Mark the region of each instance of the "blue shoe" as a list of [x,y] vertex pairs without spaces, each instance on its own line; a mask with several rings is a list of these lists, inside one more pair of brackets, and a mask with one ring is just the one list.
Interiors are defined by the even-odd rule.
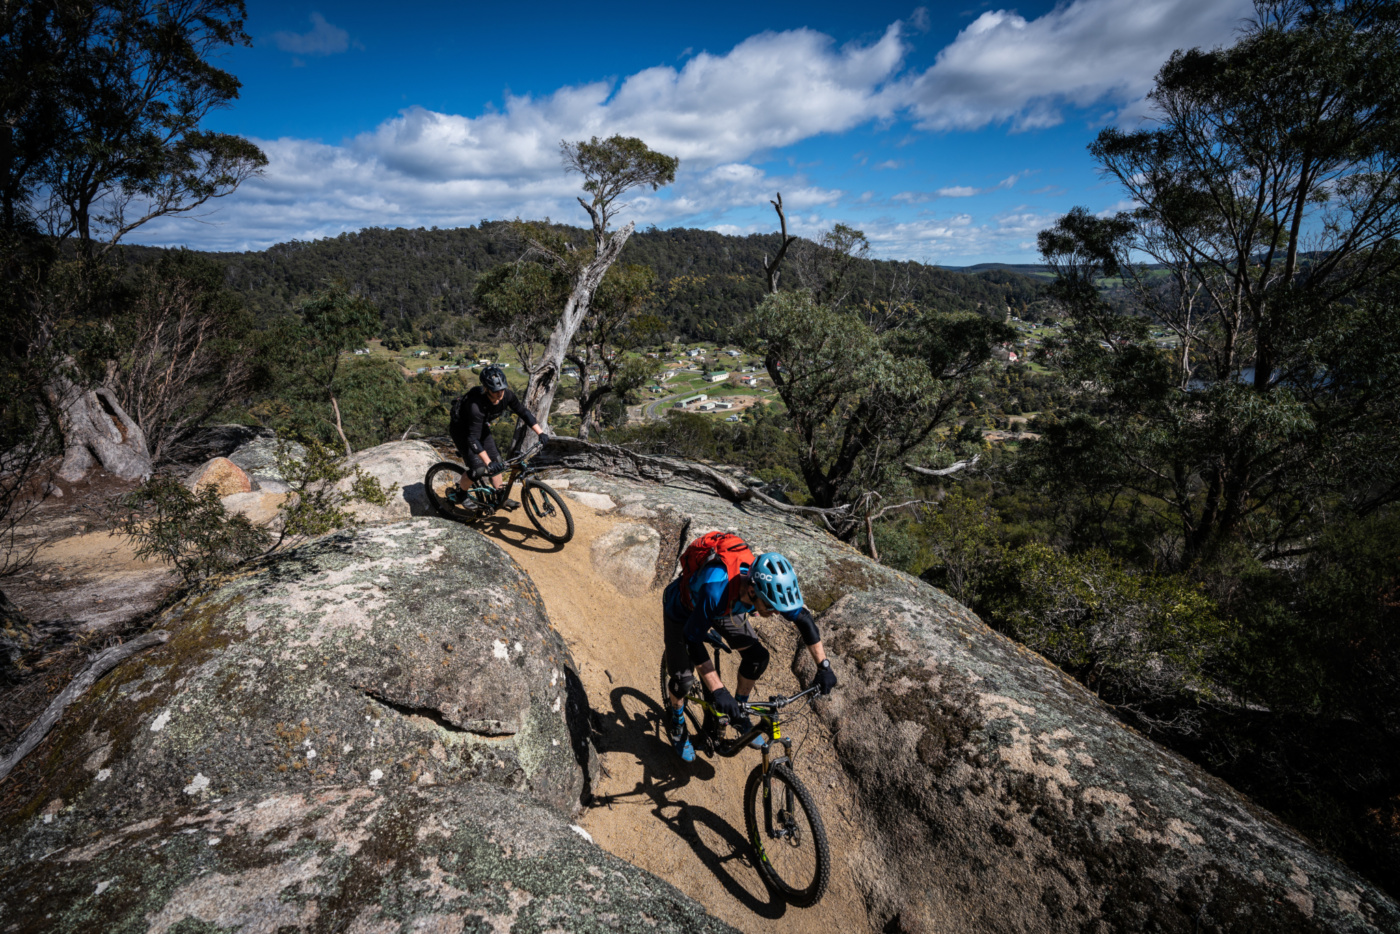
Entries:
[[671,728],[669,732],[670,741],[683,761],[687,763],[693,762],[695,758],[694,748],[690,740],[684,714],[683,708],[673,708],[673,714]]

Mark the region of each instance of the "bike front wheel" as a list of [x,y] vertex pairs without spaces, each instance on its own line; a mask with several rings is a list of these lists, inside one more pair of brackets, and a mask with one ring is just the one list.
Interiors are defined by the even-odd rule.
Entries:
[[536,480],[528,480],[523,483],[521,497],[527,517],[545,539],[555,544],[563,544],[569,541],[574,533],[574,523],[568,508],[560,495],[551,486]]
[[750,773],[745,790],[745,816],[748,835],[755,848],[757,865],[765,880],[796,907],[809,907],[821,899],[829,882],[830,862],[829,847],[823,824],[810,793],[786,763],[772,765],[766,781],[761,764]]

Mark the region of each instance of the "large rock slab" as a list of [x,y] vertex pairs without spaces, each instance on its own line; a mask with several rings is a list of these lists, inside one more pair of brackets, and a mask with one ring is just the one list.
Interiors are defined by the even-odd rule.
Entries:
[[[816,703],[856,794],[858,813],[850,815],[870,844],[852,864],[876,929],[949,932],[1274,931],[1400,932],[1400,905],[1211,775],[1122,725],[1108,707],[1045,659],[991,630],[968,609],[921,581],[876,563],[800,518],[757,504],[732,505],[704,489],[569,471],[558,474],[573,489],[635,505],[661,537],[655,581],[668,580],[684,543],[710,529],[737,531],[758,551],[781,550],[794,562],[841,682],[833,697]],[[788,634],[798,677],[811,677],[810,658]],[[765,635],[783,634],[769,621],[762,624]]]
[[510,558],[476,532],[445,520],[419,519],[333,535],[273,557],[172,607],[153,625],[171,632],[170,642],[122,666],[71,708],[54,734],[6,780],[14,811],[0,818],[0,832],[19,841],[7,851],[11,859],[30,859],[91,832],[173,808],[257,790],[302,790],[329,783],[378,788],[479,781],[516,789],[566,815],[578,807],[585,783],[586,736],[569,730],[571,657],[543,611],[538,592]]
[[137,822],[107,826],[79,843],[48,853],[7,873],[0,895],[0,930],[161,934],[180,931],[345,932],[384,934],[437,931],[722,932],[732,931],[670,885],[595,847],[551,810],[487,785],[427,789],[337,786],[244,795],[168,809]]
[[[432,446],[420,441],[405,441],[384,444],[358,452],[346,460],[347,468],[359,467],[364,473],[377,478],[385,490],[398,486],[386,506],[357,503],[348,510],[361,521],[367,523],[396,521],[414,516],[426,516],[434,514],[423,483],[427,470],[442,458]],[[348,491],[353,482],[350,477],[337,483],[337,489]]]

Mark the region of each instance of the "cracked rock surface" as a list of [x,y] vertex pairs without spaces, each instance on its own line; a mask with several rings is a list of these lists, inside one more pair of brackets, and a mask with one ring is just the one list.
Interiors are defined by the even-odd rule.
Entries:
[[122,666],[70,709],[57,729],[10,777],[25,791],[17,809],[0,818],[10,844],[0,846],[0,871],[81,835],[177,807],[256,790],[304,789],[330,783],[375,788],[477,781],[519,790],[565,816],[578,807],[586,778],[569,731],[569,652],[551,626],[532,583],[500,549],[462,525],[425,518],[333,535],[279,555],[175,605],[155,625],[171,632],[170,642]]
[[491,785],[471,784],[451,787],[339,787],[250,793],[166,810],[139,822],[112,826],[6,874],[0,902],[0,930],[95,931],[150,934],[189,931],[392,933],[433,931],[603,932],[732,932],[667,883],[600,850],[552,810]]

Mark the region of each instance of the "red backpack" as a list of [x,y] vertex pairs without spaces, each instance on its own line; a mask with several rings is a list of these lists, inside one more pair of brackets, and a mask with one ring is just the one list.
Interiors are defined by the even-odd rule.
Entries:
[[696,572],[711,564],[722,564],[731,580],[739,575],[741,567],[751,567],[755,560],[755,555],[743,539],[733,533],[712,531],[691,542],[681,555],[682,603],[688,609],[693,609],[693,599],[690,586],[690,580]]

